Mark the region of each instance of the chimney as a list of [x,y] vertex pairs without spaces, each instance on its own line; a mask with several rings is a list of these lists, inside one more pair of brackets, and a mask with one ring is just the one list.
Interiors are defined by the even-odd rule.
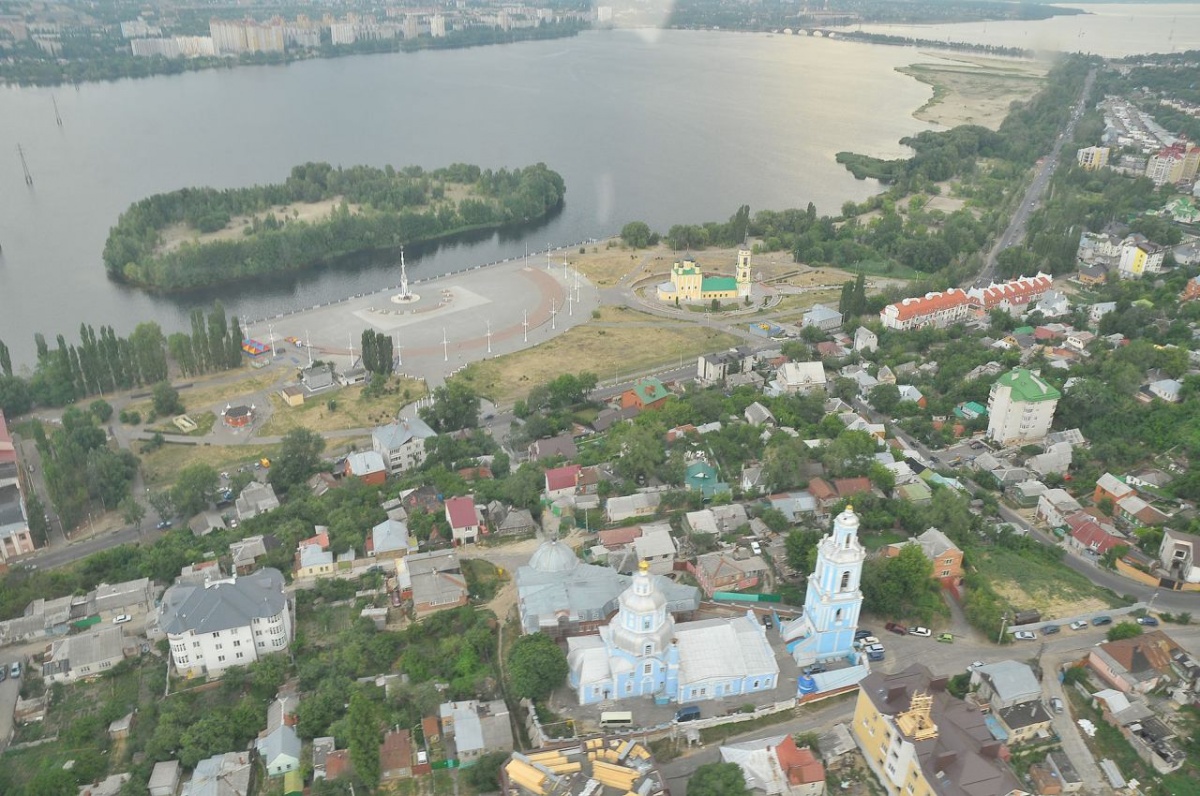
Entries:
[[944,675],[931,678],[928,688],[930,692],[945,692],[948,684],[948,678]]
[[908,690],[902,685],[897,685],[888,688],[886,698],[889,703],[902,701]]
[[944,771],[956,761],[958,754],[954,751],[944,751],[937,754],[935,758],[935,771]]
[[1000,741],[993,741],[983,745],[980,750],[980,753],[983,757],[991,759],[998,759],[1000,755],[1000,751],[1003,745]]

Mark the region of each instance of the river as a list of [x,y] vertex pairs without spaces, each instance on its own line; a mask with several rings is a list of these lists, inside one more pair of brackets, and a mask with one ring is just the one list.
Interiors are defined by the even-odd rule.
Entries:
[[[564,175],[568,196],[563,212],[534,230],[451,246],[409,258],[411,277],[420,278],[615,232],[628,220],[642,219],[663,232],[671,224],[726,219],[743,202],[753,209],[803,207],[811,201],[824,213],[880,190],[874,181],[857,181],[833,160],[839,149],[896,157],[906,154],[898,139],[929,127],[911,117],[932,90],[893,69],[928,57],[913,50],[797,36],[677,31],[592,31],[571,39],[464,50],[364,56],[68,87],[0,89],[0,332],[18,364],[32,362],[34,331],[75,339],[79,323],[110,324],[125,334],[140,320],[157,320],[168,333],[187,328],[187,312],[219,297],[232,313],[253,320],[399,283],[391,263],[305,273],[196,294],[161,296],[109,281],[99,258],[109,227],[129,204],[149,194],[190,186],[231,187],[282,180],[292,165],[310,160],[435,168],[458,160],[495,168],[543,161]],[[35,183],[26,189],[15,148],[23,146]],[[55,126],[52,95],[61,111],[63,127]]]

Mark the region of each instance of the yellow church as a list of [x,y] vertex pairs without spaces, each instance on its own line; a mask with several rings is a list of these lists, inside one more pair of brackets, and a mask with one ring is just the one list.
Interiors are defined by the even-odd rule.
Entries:
[[751,294],[751,282],[750,249],[740,249],[737,256],[736,276],[705,276],[694,258],[689,255],[673,264],[670,281],[662,283],[657,287],[657,297],[659,301],[670,302],[678,301],[699,302],[747,297]]

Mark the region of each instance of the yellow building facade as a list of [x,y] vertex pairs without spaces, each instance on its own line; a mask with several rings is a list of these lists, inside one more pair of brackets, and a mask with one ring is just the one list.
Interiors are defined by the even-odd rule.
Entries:
[[695,259],[689,256],[673,264],[670,281],[660,284],[657,289],[657,299],[666,302],[680,301],[697,302],[743,298],[751,295],[751,270],[750,259],[751,253],[747,248],[738,251],[735,276],[705,276]]

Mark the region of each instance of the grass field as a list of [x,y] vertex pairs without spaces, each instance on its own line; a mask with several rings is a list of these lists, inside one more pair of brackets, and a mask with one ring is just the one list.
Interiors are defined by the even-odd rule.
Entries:
[[[392,422],[401,407],[424,396],[426,392],[424,382],[394,375],[389,381],[386,394],[364,398],[365,385],[356,385],[320,395],[297,407],[288,406],[277,394],[269,395],[273,413],[257,433],[264,436],[280,436],[296,428],[305,428],[318,432],[371,427]],[[336,403],[332,411],[327,405],[331,399]]]
[[1060,564],[1043,559],[1023,556],[1012,550],[993,548],[973,555],[979,569],[988,579],[994,589],[1018,610],[1038,609],[1045,618],[1063,617],[1090,611],[1103,610],[1118,604],[1084,577]]
[[[283,377],[283,372],[276,369],[269,369],[265,371],[248,371],[246,376],[228,383],[214,383],[231,376],[230,371],[197,378],[191,382],[194,386],[179,390],[180,399],[189,413],[198,413],[219,403],[232,402],[238,397],[253,394],[271,386]],[[153,404],[149,399],[127,405],[126,410],[139,412],[144,419],[153,412]]]
[[[157,450],[147,453],[138,450],[147,486],[153,488],[169,487],[173,484],[178,472],[185,467],[197,463],[208,464],[218,471],[227,470],[243,464],[251,464],[261,458],[271,458],[277,455],[280,444],[254,444],[224,446],[216,445],[195,445],[173,444],[169,442]],[[351,450],[370,448],[370,437],[364,436],[327,442],[323,455],[327,457]]]
[[840,297],[840,290],[829,289],[809,292],[800,294],[782,296],[779,304],[774,307],[769,311],[807,310],[816,304],[822,304],[836,308]]
[[660,365],[678,364],[702,353],[725,349],[737,344],[739,339],[729,334],[683,323],[673,323],[632,311],[627,311],[627,316],[615,323],[589,322],[534,348],[471,364],[455,377],[479,393],[497,402],[511,401],[526,396],[532,387],[548,382],[563,372],[593,371],[602,381],[641,372]]

